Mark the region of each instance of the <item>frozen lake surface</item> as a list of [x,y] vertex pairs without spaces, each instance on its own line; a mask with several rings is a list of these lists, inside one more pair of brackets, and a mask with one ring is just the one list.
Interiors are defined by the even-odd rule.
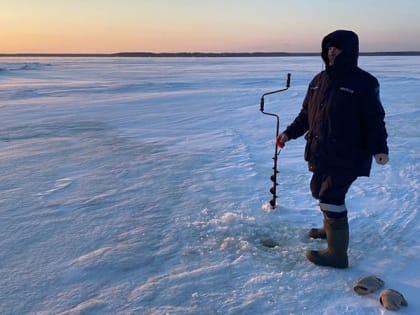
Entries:
[[[322,223],[321,214],[309,191],[310,174],[303,159],[304,139],[289,142],[279,155],[278,206],[274,211],[269,208],[275,129],[275,119],[259,113],[259,99],[263,93],[284,87],[287,72],[292,74],[291,88],[286,92],[266,97],[265,110],[280,113],[281,130],[298,114],[309,80],[323,68],[319,57],[273,58],[0,58],[0,219],[0,314],[392,314],[379,307],[378,292],[361,298],[351,290],[358,277],[374,274],[383,279],[386,287],[402,292],[410,304],[400,314],[420,314],[419,194],[420,182],[420,57],[361,57],[359,65],[379,78],[389,135],[390,163],[383,167],[374,164],[370,178],[357,179],[348,193],[350,236],[349,254],[350,268],[345,270],[317,267],[305,260],[305,250],[324,247],[324,242],[306,239],[306,230]],[[274,240],[280,245],[269,249],[260,244],[265,238]]]

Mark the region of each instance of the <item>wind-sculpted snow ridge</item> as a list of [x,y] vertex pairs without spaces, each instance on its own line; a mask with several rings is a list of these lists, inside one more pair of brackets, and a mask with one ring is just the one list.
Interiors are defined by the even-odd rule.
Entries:
[[1,62],[2,66],[1,68],[0,66],[0,71],[7,71],[13,73],[13,72],[24,71],[28,71],[41,70],[52,65],[51,63],[35,62],[25,62],[21,63],[13,62]]

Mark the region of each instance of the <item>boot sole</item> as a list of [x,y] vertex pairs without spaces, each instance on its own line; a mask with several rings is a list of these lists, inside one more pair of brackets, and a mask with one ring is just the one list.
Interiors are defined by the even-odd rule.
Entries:
[[308,234],[309,238],[318,239],[326,239],[326,233],[321,233],[317,231],[320,229],[313,228],[309,230]]
[[318,251],[309,251],[307,252],[306,253],[306,258],[311,262],[316,265],[321,266],[332,267],[342,269],[348,268],[348,257],[344,258],[345,260],[345,261],[339,263],[330,261],[327,260],[331,259],[335,259],[333,258],[325,255],[325,254],[321,256]]

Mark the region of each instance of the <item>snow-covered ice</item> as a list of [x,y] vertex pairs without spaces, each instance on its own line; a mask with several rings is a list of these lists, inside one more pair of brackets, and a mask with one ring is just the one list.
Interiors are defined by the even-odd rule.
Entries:
[[[420,181],[420,57],[360,57],[360,65],[379,79],[389,135],[390,163],[385,166],[373,165],[371,177],[358,179],[349,191],[347,201],[350,225],[349,268],[345,270],[317,267],[305,260],[304,251],[325,246],[323,241],[306,239],[307,228],[322,224],[321,215],[308,187],[310,176],[303,158],[304,139],[289,142],[279,156],[278,208],[268,209],[274,148],[275,120],[259,113],[259,99],[263,93],[284,87],[287,72],[292,74],[291,88],[283,93],[266,97],[265,109],[280,114],[281,130],[291,121],[299,111],[309,80],[323,68],[319,57],[274,58],[0,58],[0,219],[0,314],[392,314],[378,305],[379,292],[361,298],[351,290],[358,277],[373,274],[385,280],[385,287],[402,291],[409,304],[400,314],[420,314],[419,193]],[[260,244],[268,238],[280,245],[268,249]]]

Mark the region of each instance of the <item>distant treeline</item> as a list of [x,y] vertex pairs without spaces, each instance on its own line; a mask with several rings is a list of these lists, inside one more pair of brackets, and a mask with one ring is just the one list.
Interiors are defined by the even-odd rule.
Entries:
[[[122,52],[120,53],[103,54],[89,53],[27,53],[5,54],[0,54],[0,57],[295,57],[320,56],[320,52],[245,52],[239,52],[235,53],[231,52],[214,53],[198,52],[184,52],[170,53],[162,52],[164,53],[142,52]],[[359,56],[420,56],[420,51],[394,51],[392,52],[361,52]]]

